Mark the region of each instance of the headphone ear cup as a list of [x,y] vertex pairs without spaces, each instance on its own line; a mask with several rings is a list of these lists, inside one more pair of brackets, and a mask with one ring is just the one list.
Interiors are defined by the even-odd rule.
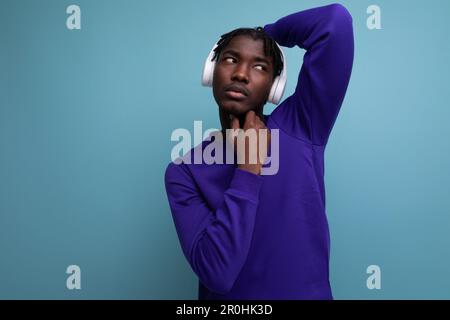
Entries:
[[283,77],[280,76],[276,77],[271,88],[271,90],[269,94],[268,102],[272,103],[276,105],[280,102],[283,96],[285,90],[286,82],[286,77]]
[[275,104],[277,104],[276,99],[273,98],[275,98],[276,90],[278,86],[279,81],[279,77],[280,76],[276,77],[273,83],[269,94],[268,101],[269,102]]
[[283,50],[282,49],[277,42],[277,45],[280,50],[282,56],[283,64],[283,69],[280,75],[276,77],[271,88],[271,90],[269,94],[268,102],[272,103],[276,105],[280,102],[283,96],[285,90],[287,79],[287,66],[286,61]]
[[213,79],[213,75],[216,62],[211,60],[214,56],[214,50],[217,46],[217,44],[216,43],[210,52],[205,62],[202,75],[201,84],[204,86],[208,87],[212,87]]

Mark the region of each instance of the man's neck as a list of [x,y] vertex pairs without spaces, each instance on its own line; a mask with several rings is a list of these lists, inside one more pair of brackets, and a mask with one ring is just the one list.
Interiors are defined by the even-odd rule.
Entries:
[[[224,112],[219,109],[220,123],[221,121],[222,131],[223,131],[230,128],[230,117],[229,113]],[[239,118],[240,128],[243,128],[245,123],[246,113],[244,114],[236,116]],[[261,108],[262,109],[255,110],[256,115],[265,123],[265,119],[263,113],[263,109]]]

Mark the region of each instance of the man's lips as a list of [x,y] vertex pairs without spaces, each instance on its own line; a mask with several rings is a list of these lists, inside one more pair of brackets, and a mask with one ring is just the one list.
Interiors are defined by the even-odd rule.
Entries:
[[245,99],[248,95],[249,94],[248,90],[244,87],[236,84],[233,84],[225,88],[225,94],[229,97],[234,99],[241,100]]
[[232,91],[226,91],[226,93],[225,93],[228,97],[238,100],[242,100],[246,98],[247,96],[244,94],[240,92]]

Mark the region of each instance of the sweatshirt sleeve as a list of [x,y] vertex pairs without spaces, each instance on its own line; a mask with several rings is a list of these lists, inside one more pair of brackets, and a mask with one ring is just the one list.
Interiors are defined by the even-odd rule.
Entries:
[[350,78],[353,63],[354,51],[354,40],[352,22],[352,17],[345,7],[339,4],[332,4],[295,13],[282,18],[275,22],[264,26],[264,31],[282,46],[290,47],[297,46],[306,50],[294,94],[286,100],[284,104],[280,105],[279,117],[283,123],[291,132],[295,136],[304,136],[314,144],[323,145],[327,143],[331,131],[343,102]]
[[206,204],[193,179],[187,167],[183,165],[176,165],[171,163],[166,170],[165,179],[166,190],[174,222],[182,249],[191,267],[203,284],[211,291],[221,294],[230,291],[246,259],[250,246],[258,203],[259,192],[262,181],[262,177],[237,168],[234,173],[228,188],[224,193],[224,199],[221,205],[214,211]]

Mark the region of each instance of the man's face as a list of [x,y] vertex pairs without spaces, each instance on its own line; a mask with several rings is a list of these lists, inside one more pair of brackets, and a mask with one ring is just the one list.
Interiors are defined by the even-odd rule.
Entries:
[[221,110],[227,114],[242,115],[251,110],[261,110],[267,100],[273,81],[273,59],[264,55],[263,40],[253,40],[250,36],[241,35],[233,38],[228,45],[223,50],[217,60],[213,78],[213,91],[214,97]]

